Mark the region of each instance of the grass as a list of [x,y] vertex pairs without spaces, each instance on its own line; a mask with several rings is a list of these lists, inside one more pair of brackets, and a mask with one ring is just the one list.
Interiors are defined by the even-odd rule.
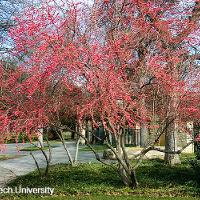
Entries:
[[[20,149],[20,151],[38,151],[41,149],[39,147],[35,146],[28,146],[30,147],[25,147]],[[54,148],[59,146],[58,143],[50,143],[51,147]],[[43,150],[47,150],[50,148],[48,146],[44,146],[43,149]]]
[[[182,164],[172,167],[167,166],[160,160],[145,160],[142,165],[138,168],[137,173],[138,180],[140,184],[138,188],[133,190],[123,185],[123,184],[115,170],[107,166],[100,164],[81,164],[72,168],[72,167],[65,165],[61,165],[61,164],[53,166],[50,169],[49,177],[41,179],[37,172],[32,173],[22,177],[20,177],[9,184],[9,187],[13,187],[21,185],[23,187],[35,188],[42,187],[48,187],[55,188],[54,196],[49,196],[29,195],[28,200],[39,199],[53,199],[57,200],[62,199],[99,199],[103,200],[110,199],[108,200],[116,199],[155,200],[168,200],[173,198],[173,200],[199,199],[200,195],[200,190],[196,184],[194,172],[190,166],[188,159],[193,156],[183,155],[182,158]],[[26,195],[9,194],[4,196],[3,199],[7,200],[16,199],[27,199]]]
[[[197,198],[189,197],[156,197],[144,196],[126,195],[106,195],[103,194],[99,195],[70,195],[52,196],[45,196],[37,197],[29,196],[28,199],[31,200],[40,200],[42,199],[47,200],[51,199],[52,200],[200,200]],[[17,200],[20,198],[18,197],[10,197],[4,198],[2,199],[6,200]],[[27,197],[20,197],[21,200],[27,200]]]
[[[31,146],[29,147],[25,147],[20,149],[20,151],[38,151],[41,149],[35,146]],[[43,147],[43,150],[48,150],[48,146],[44,146],[46,147]]]
[[[96,151],[100,153],[105,152],[103,151],[109,148],[105,145],[99,145],[95,144],[97,145],[91,145]],[[127,147],[129,151],[132,150],[136,151],[141,150],[143,149],[139,147],[135,147],[129,146],[127,144],[126,148]],[[84,146],[86,147],[80,148],[80,151],[92,151],[88,146]]]
[[5,160],[17,158],[24,156],[22,155],[0,155],[0,161]]
[[[109,148],[105,145],[91,145],[95,150],[96,151],[100,153]],[[84,147],[79,149],[79,151],[92,151],[88,146],[84,146]]]

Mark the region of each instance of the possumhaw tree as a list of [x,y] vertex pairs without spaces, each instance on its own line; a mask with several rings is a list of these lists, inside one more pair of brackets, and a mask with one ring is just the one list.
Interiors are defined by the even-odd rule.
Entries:
[[[105,130],[106,144],[115,155],[118,162],[117,170],[124,183],[131,187],[137,187],[137,181],[135,171],[145,154],[151,150],[164,151],[167,163],[174,164],[178,162],[178,154],[183,151],[177,149],[178,131],[184,128],[185,122],[189,119],[199,118],[199,73],[198,62],[199,28],[199,18],[200,14],[199,1],[155,1],[133,0],[112,0],[108,1],[96,1],[92,7],[82,3],[73,3],[66,1],[59,2],[53,1],[42,2],[38,7],[28,7],[20,17],[15,17],[16,27],[10,30],[10,35],[16,46],[12,54],[21,58],[17,69],[13,72],[6,73],[3,67],[1,67],[1,128],[2,140],[6,138],[10,132],[24,132],[31,137],[39,128],[52,125],[61,129],[60,114],[65,117],[74,117],[81,127],[86,118],[91,120],[96,128],[100,121]],[[144,148],[138,156],[138,163],[133,166],[128,158],[123,139],[126,127],[134,128],[136,124],[140,124]],[[165,132],[166,146],[165,150],[159,149],[155,147],[159,139]],[[115,141],[116,149],[111,145],[108,139],[111,134]],[[157,127],[153,135],[149,138],[148,129]],[[159,118],[159,124],[149,123],[155,122],[155,118]],[[191,50],[193,47],[196,51]],[[97,155],[97,159],[101,160]]]

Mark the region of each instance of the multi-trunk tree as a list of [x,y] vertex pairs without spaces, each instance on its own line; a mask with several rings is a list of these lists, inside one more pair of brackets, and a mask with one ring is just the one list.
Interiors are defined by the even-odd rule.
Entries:
[[[48,126],[53,126],[62,130],[61,118],[74,118],[80,126],[84,126],[84,119],[92,121],[94,128],[101,123],[105,131],[105,143],[115,155],[118,162],[117,170],[124,183],[132,188],[137,186],[135,170],[146,153],[151,150],[157,150],[165,152],[166,163],[173,164],[179,162],[178,155],[182,150],[177,149],[177,136],[187,120],[193,120],[199,117],[199,70],[198,65],[199,23],[200,10],[198,1],[163,1],[125,0],[95,1],[92,7],[83,3],[73,3],[66,1],[55,1],[51,0],[28,8],[19,16],[14,18],[16,26],[10,30],[10,35],[15,45],[13,56],[18,56],[18,67],[13,71],[6,72],[2,65],[1,70],[1,99],[0,116],[1,140],[9,136],[9,132],[24,132],[31,137],[38,129]],[[142,145],[144,148],[140,154],[137,164],[133,167],[129,160],[124,143],[125,127],[135,128],[135,124],[140,124],[143,141]],[[165,150],[154,147],[165,132],[166,142]],[[108,140],[110,133],[116,142],[115,148],[110,144]],[[157,127],[153,136],[149,136],[148,129]],[[71,130],[85,139],[77,130]],[[100,157],[96,154],[97,159],[101,161]],[[154,122],[157,117],[159,123]]]

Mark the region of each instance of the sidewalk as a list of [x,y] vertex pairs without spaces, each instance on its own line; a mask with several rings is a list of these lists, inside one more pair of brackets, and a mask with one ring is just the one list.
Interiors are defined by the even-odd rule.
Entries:
[[9,182],[16,178],[16,175],[11,171],[2,167],[0,167],[0,173],[1,171],[0,178],[0,187],[2,187]]
[[[26,155],[26,156],[18,158],[1,161],[0,162],[0,187],[4,186],[4,185],[18,176],[26,175],[27,174],[36,170],[37,169],[34,161],[31,155]],[[68,158],[66,152],[63,147],[64,146],[58,146],[60,147],[52,148],[52,158],[51,165],[54,165],[60,163],[66,163],[68,162]],[[79,152],[78,157],[78,161],[81,162],[98,162],[95,158],[94,154],[92,152],[80,151]],[[38,162],[39,166],[43,169],[46,165],[46,162],[44,157],[42,153],[37,151],[36,152],[32,152]],[[73,157],[75,155],[75,151],[76,147],[74,142],[68,142],[66,143],[67,145],[69,150]],[[13,146],[11,146],[12,152],[13,150]],[[8,149],[8,152],[11,152],[11,150]],[[47,152],[46,150],[47,154],[48,156],[48,150]]]

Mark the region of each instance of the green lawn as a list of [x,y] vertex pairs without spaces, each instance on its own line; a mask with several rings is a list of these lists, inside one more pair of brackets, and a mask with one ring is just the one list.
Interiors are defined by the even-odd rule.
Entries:
[[[57,200],[62,199],[99,199],[103,200],[110,199],[108,200],[117,199],[136,199],[140,200],[147,199],[151,200],[158,199],[168,200],[169,199],[179,200],[194,199],[199,199],[200,195],[200,189],[196,186],[195,175],[188,162],[188,158],[192,159],[191,156],[184,155],[182,158],[182,164],[174,167],[165,166],[162,160],[147,160],[143,162],[142,166],[138,168],[137,173],[138,179],[140,184],[138,188],[133,190],[123,185],[116,172],[110,167],[100,164],[81,164],[72,168],[66,165],[60,164],[51,167],[49,177],[41,179],[36,172],[30,174],[17,179],[8,186],[12,187],[19,186],[32,188],[47,187],[56,188],[53,196],[42,197],[42,199],[53,199]],[[4,196],[4,199],[8,200],[15,199],[27,199],[26,195],[18,195],[20,196],[14,195]],[[28,200],[36,199],[41,199],[41,197],[36,195],[29,195]]]
[[[90,195],[69,195],[61,194],[63,195],[53,196],[46,196],[36,197],[30,196],[29,195],[28,200],[40,200],[42,199],[47,200],[51,199],[52,200],[199,200],[199,198],[191,197],[153,197],[145,196],[127,195],[110,195],[112,194],[106,195],[102,194]],[[23,200],[27,200],[27,197],[10,197],[12,196],[4,198],[2,199],[7,200],[16,200],[20,199]]]
[[[105,152],[103,151],[109,148],[105,145],[95,144],[96,145],[91,145],[96,151],[100,153]],[[135,147],[129,146],[127,145],[126,147],[130,150],[135,150],[136,151],[141,150],[143,149],[139,147]],[[82,149],[80,145],[80,151],[92,151],[91,148],[87,147],[89,146],[84,146]]]
[[[38,151],[41,149],[36,146],[30,146],[28,147],[24,147],[19,150],[22,151]],[[59,146],[59,143],[50,143],[51,147],[54,148]],[[43,148],[43,150],[48,150],[49,148],[46,144]]]
[[[100,153],[109,148],[105,145],[91,145],[96,151]],[[84,146],[82,149],[81,145],[79,151],[92,151],[91,148],[87,147],[89,146]]]
[[[40,149],[40,148],[33,146],[29,146],[31,147],[25,147],[20,149],[20,151],[39,151]],[[42,148],[44,149],[42,150],[46,150],[49,148],[46,146]]]
[[21,157],[24,155],[11,155],[7,154],[5,155],[0,155],[0,162],[1,160],[5,160],[12,159]]

